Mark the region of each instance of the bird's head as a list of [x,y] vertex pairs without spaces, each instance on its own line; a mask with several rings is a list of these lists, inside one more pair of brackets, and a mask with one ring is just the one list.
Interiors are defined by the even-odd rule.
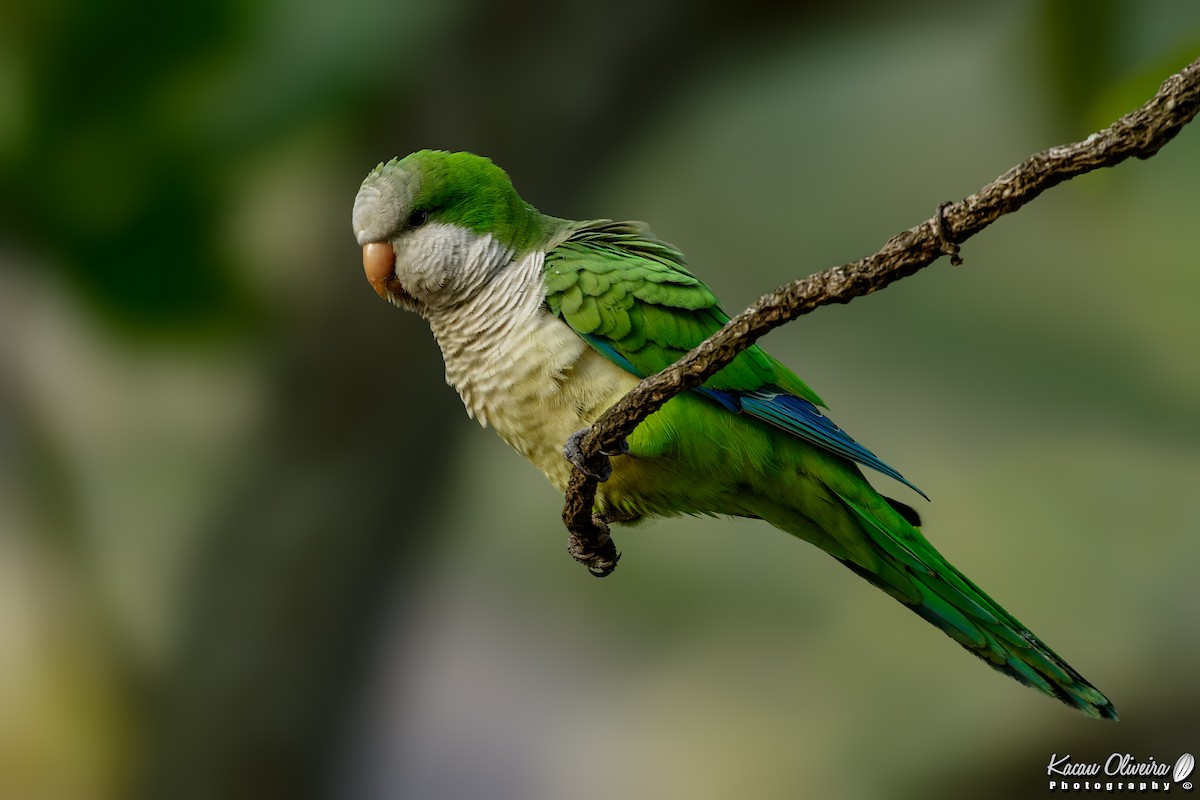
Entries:
[[546,236],[546,218],[519,197],[506,173],[486,158],[467,153],[425,150],[378,165],[364,180],[354,202],[352,219],[355,235],[363,251],[363,265],[368,280],[378,294],[396,304],[419,312],[455,305],[476,291],[519,254],[537,245]]

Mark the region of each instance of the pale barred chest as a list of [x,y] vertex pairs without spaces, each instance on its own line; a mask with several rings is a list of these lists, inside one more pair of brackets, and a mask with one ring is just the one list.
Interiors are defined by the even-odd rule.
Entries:
[[593,350],[574,331],[544,308],[540,254],[509,267],[469,303],[445,313],[430,314],[430,324],[443,352],[447,382],[458,391],[469,415],[491,428],[546,475],[557,488],[565,489],[570,469],[561,451],[569,435],[593,422],[600,413],[638,383],[636,379]]

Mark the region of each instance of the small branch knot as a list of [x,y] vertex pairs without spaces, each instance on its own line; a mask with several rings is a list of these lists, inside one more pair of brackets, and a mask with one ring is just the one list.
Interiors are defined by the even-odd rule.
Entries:
[[961,257],[959,244],[955,240],[945,219],[945,210],[953,204],[949,201],[944,201],[937,207],[937,211],[932,219],[933,232],[944,254],[948,255],[952,266],[960,266],[964,263]]

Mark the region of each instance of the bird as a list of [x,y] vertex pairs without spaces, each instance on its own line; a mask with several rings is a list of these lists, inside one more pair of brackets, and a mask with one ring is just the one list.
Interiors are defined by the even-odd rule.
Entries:
[[[690,271],[679,249],[655,237],[644,222],[603,219],[576,221],[546,215],[520,197],[507,173],[488,158],[466,152],[423,150],[378,164],[364,179],[353,203],[352,222],[367,279],[380,298],[426,319],[443,355],[446,381],[458,392],[469,416],[488,427],[542,472],[557,489],[565,492],[573,465],[564,455],[564,443],[581,433],[643,378],[668,367],[730,319],[711,290]],[[697,388],[676,395],[634,429],[596,493],[596,518],[616,524],[683,515],[721,515],[758,519],[816,546],[920,616],[996,670],[1093,718],[1117,720],[1117,712],[1106,696],[950,563],[924,537],[915,508],[877,492],[859,467],[870,468],[925,494],[832,422],[820,397],[792,371],[754,344]]]

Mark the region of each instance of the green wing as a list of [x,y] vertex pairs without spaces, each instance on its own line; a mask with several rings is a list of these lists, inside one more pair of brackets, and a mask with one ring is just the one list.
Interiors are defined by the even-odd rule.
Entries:
[[[709,289],[686,269],[680,251],[653,238],[642,223],[601,221],[580,224],[562,243],[549,249],[544,263],[547,306],[595,349],[637,377],[646,377],[669,366],[725,324],[729,319]],[[839,428],[819,410],[822,400],[792,372],[754,345],[695,390],[734,413],[744,413],[834,453],[894,477],[924,496],[922,491]]]
[[[545,267],[546,302],[550,309],[600,352],[641,378],[663,370],[724,325],[729,318],[709,288],[686,269],[681,252],[669,244],[654,239],[642,223],[601,220],[585,224],[546,254]],[[754,345],[703,384],[707,390],[745,392],[772,386],[820,406],[823,402],[799,377]]]

